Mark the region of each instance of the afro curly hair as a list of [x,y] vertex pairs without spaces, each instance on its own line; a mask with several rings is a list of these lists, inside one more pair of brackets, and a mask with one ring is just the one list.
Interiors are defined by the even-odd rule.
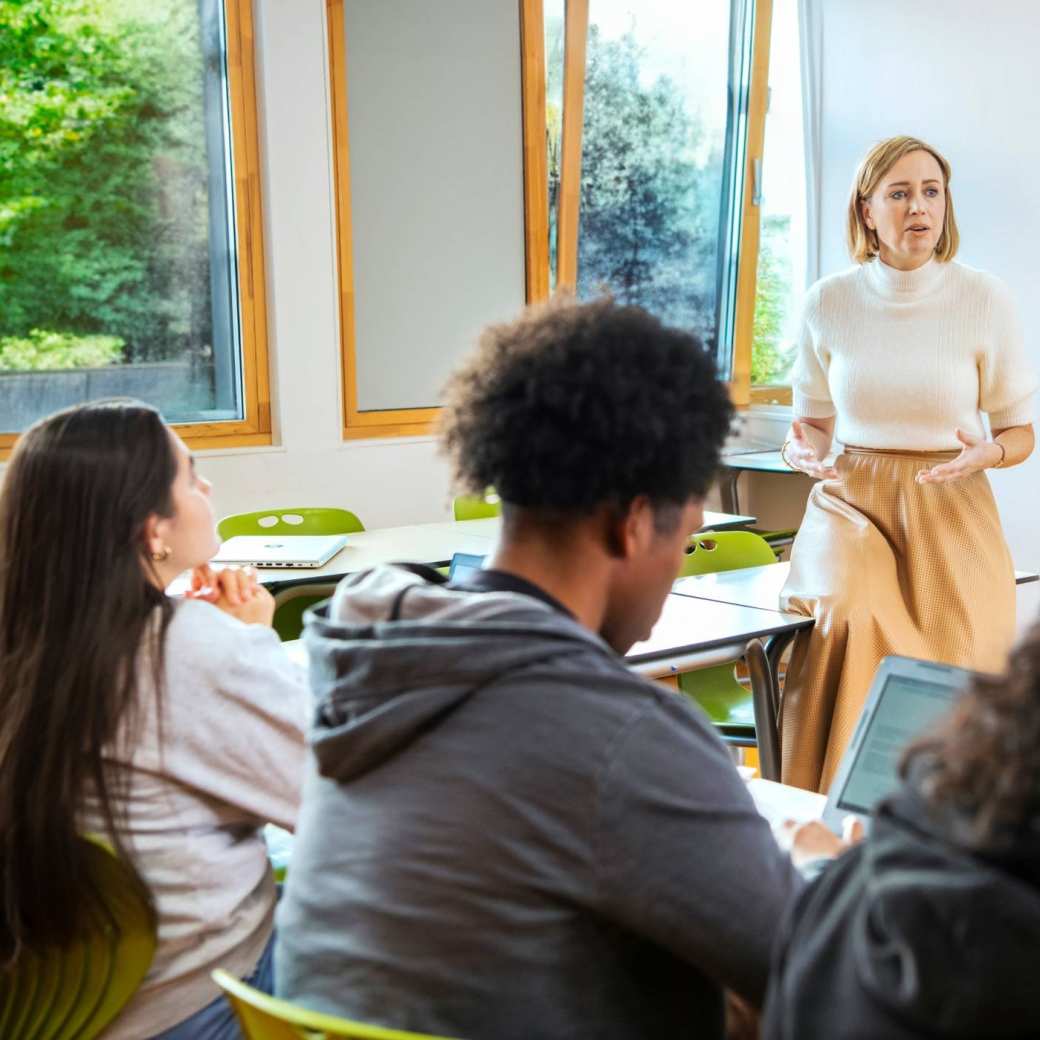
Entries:
[[446,384],[440,430],[443,447],[453,466],[455,485],[460,492],[478,494],[493,485],[504,504],[552,514],[589,514],[602,504],[625,508],[638,496],[646,496],[656,508],[704,497],[718,468],[720,450],[734,415],[726,390],[717,380],[712,362],[695,335],[666,326],[641,308],[617,305],[607,298],[581,304],[565,299],[527,309],[515,322],[491,326],[483,332],[477,352]]

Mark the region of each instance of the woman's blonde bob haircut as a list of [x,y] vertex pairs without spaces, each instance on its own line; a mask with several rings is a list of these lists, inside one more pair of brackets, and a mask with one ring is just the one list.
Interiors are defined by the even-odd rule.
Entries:
[[861,204],[873,195],[882,180],[896,162],[910,152],[922,150],[932,155],[938,163],[943,173],[946,206],[942,231],[936,243],[934,254],[937,260],[944,262],[954,259],[959,245],[959,238],[950,190],[951,165],[934,147],[916,138],[902,135],[881,141],[870,150],[861,162],[854,179],[848,208],[847,241],[849,252],[854,262],[863,263],[879,255],[879,245],[876,233],[866,227]]

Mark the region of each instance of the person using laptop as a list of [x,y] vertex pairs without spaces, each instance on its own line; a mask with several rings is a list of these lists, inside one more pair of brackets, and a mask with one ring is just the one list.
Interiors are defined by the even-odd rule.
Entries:
[[605,302],[552,304],[485,331],[479,352],[449,382],[441,434],[461,491],[474,494],[494,484],[502,500],[502,531],[486,567],[454,587],[425,567],[386,566],[344,579],[329,604],[309,613],[305,631],[315,703],[312,756],[288,882],[277,916],[276,992],[307,1007],[385,1026],[484,1040],[723,1036],[725,987],[757,1005],[764,995],[770,946],[783,908],[801,882],[754,806],[723,744],[702,712],[674,691],[631,673],[620,655],[651,634],[716,470],[733,411],[708,355],[692,335],[664,326],[644,311]]
[[[132,866],[151,898],[156,918],[158,947],[142,985],[104,1033],[105,1040],[238,1040],[241,1031],[209,973],[220,966],[271,990],[271,930],[276,891],[260,828],[266,821],[293,828],[302,780],[308,703],[302,670],[293,665],[270,627],[274,601],[249,572],[227,569],[215,576],[206,565],[218,545],[208,483],[196,470],[191,454],[153,408],[130,400],[83,404],[42,419],[21,436],[5,469],[0,501],[0,968],[26,951],[57,948],[81,936],[98,908],[85,869],[84,835],[98,835]],[[193,568],[192,591],[186,599],[173,599],[163,591],[178,574]]]
[[[795,1040],[818,1036],[842,1040],[1040,1036],[1040,993],[1035,980],[1036,951],[1040,948],[1040,689],[1040,623],[1036,623],[1012,653],[1007,671],[1001,676],[976,676],[944,720],[910,746],[901,763],[902,785],[875,810],[871,835],[827,867],[792,905],[779,938],[763,1024],[764,1040]],[[827,845],[822,826],[816,826],[817,852],[825,855],[838,850],[837,838]]]

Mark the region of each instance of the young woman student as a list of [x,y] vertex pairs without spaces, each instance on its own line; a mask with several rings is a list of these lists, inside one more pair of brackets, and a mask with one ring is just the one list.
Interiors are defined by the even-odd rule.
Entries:
[[[142,986],[104,1035],[107,1040],[239,1037],[238,1029],[209,976],[214,967],[225,967],[264,989],[271,986],[272,923],[276,892],[259,827],[269,821],[293,828],[303,774],[306,695],[303,675],[288,659],[270,626],[274,601],[247,571],[210,572],[206,565],[218,546],[208,482],[197,473],[191,455],[154,409],[131,401],[78,406],[40,421],[19,440],[8,465],[0,497],[0,966],[27,948],[43,948],[70,941],[92,896],[83,879],[82,835],[98,834],[131,864],[151,895],[158,920],[158,951]],[[175,576],[194,568],[190,596],[174,600],[163,591]]]

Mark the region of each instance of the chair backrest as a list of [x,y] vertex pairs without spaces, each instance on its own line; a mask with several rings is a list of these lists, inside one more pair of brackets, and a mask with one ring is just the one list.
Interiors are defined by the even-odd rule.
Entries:
[[460,496],[455,498],[453,502],[453,517],[457,521],[480,519],[499,516],[501,512],[501,502],[498,496],[492,488],[488,488],[483,496]]
[[106,1029],[139,986],[153,959],[156,946],[156,921],[147,896],[129,867],[99,843],[85,838],[88,848],[88,869],[111,917],[67,948],[21,954],[8,971],[0,972],[0,1036],[52,1040],[91,1040]]
[[236,1014],[246,1040],[449,1040],[444,1038],[357,1023],[335,1016],[307,1010],[289,1002],[263,993],[222,970],[212,972],[212,978],[221,988]]
[[767,541],[759,535],[749,531],[701,532],[690,539],[678,577],[684,577],[776,563],[777,557]]
[[363,524],[355,514],[345,509],[318,507],[302,507],[298,508],[280,508],[230,515],[220,520],[216,528],[221,538],[226,539],[234,536],[274,534],[321,535],[348,534],[365,530]]

